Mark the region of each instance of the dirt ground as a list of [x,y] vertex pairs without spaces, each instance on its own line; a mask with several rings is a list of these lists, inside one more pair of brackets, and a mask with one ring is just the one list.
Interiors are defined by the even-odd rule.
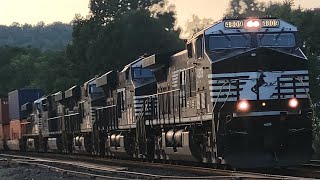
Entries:
[[77,176],[69,175],[65,173],[60,172],[56,172],[45,168],[35,167],[28,165],[21,165],[13,163],[8,164],[6,161],[1,161],[0,164],[0,180],[55,180],[59,179],[82,180],[88,179],[90,178],[86,178]]

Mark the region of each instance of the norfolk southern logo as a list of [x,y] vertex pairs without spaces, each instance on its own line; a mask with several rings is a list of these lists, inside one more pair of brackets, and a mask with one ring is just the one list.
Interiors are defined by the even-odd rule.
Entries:
[[262,71],[257,81],[257,84],[252,87],[251,90],[253,92],[257,94],[258,94],[258,91],[260,87],[265,85],[266,83],[267,82],[263,79],[266,77]]
[[258,94],[259,88],[262,87],[269,87],[274,86],[277,82],[277,80],[269,77],[268,79],[266,75],[265,75],[263,71],[260,71],[260,75],[258,79],[257,80],[256,86],[255,84],[251,89],[251,91],[255,93],[256,94]]

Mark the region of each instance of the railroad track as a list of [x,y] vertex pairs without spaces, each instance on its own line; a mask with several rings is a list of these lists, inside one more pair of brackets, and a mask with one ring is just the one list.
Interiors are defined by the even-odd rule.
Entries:
[[312,168],[320,170],[320,160],[310,160],[310,162],[302,165],[304,166],[302,167],[311,168]]
[[32,152],[24,153],[18,152],[20,153],[0,154],[1,159],[12,162],[12,163],[25,164],[46,168],[68,174],[74,175],[107,179],[302,179],[298,177],[279,175],[273,175],[265,173],[237,171],[224,170],[202,167],[198,167],[181,165],[177,165],[136,161],[117,159],[100,158],[96,157],[77,155],[53,154],[31,153]]
[[274,174],[287,176],[291,176],[305,178],[309,178],[320,179],[320,160],[311,160],[311,161],[300,166],[295,167],[281,168],[267,169],[265,170],[261,169],[257,170],[253,170],[253,171],[258,172],[262,172],[268,174]]
[[320,160],[310,160],[310,162],[308,163],[303,164],[302,166],[293,168],[289,168],[288,170],[292,170],[292,173],[290,174],[304,174],[304,176],[314,178],[320,179]]

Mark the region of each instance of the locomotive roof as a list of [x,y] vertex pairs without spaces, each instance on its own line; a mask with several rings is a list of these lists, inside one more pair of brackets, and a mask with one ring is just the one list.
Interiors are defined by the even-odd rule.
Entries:
[[89,84],[95,83],[95,80],[98,78],[95,77],[85,82],[84,85],[85,86]]
[[53,96],[55,101],[59,101],[63,99],[64,99],[64,92],[60,91],[55,93],[51,96]]
[[114,71],[112,70],[110,71],[109,71],[106,73],[102,75],[96,79],[96,86],[99,87],[110,83],[108,82],[113,80],[110,79],[114,77],[112,75]]
[[40,103],[44,100],[48,98],[45,96],[42,97],[34,101],[34,104],[39,103]]
[[58,91],[58,92],[52,94],[53,96],[57,95],[62,94],[62,91]]
[[144,68],[156,69],[164,65],[168,64],[168,60],[169,61],[171,56],[176,55],[178,53],[184,52],[187,50],[181,50],[183,49],[175,51],[164,53],[158,54],[154,54],[147,57],[144,57],[141,61],[140,65]]
[[113,70],[109,71],[106,73],[97,78],[97,79],[102,77],[105,76],[106,76],[113,72]]
[[73,89],[77,87],[77,85],[75,85],[73,86],[67,90],[66,91],[72,90]]
[[138,61],[139,62],[145,58],[142,56],[140,57],[132,62],[126,65],[121,72],[123,72],[127,71],[127,69],[134,65],[139,66],[141,66],[140,62],[138,65]]
[[[239,33],[258,32],[265,32],[267,28],[269,33],[270,32],[287,31],[291,31],[294,32],[298,31],[297,27],[283,20],[275,18],[268,18],[270,17],[264,18],[253,18],[250,17],[246,18],[239,18],[223,19],[216,22],[212,25],[205,28],[194,35],[189,39],[187,43],[189,43],[194,39],[201,35],[220,34],[221,34],[221,30],[224,33]],[[279,26],[275,27],[262,27],[252,30],[254,29],[240,28],[226,28],[225,26],[225,22],[230,21],[247,21],[249,20],[276,20],[280,22]]]

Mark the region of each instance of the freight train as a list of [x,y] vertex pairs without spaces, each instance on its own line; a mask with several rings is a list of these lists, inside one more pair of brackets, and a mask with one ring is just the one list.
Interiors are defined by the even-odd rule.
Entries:
[[141,56],[120,70],[113,70],[95,77],[81,85],[72,86],[70,89],[43,96],[38,89],[32,93],[21,93],[28,90],[16,91],[15,95],[9,93],[9,111],[22,116],[9,118],[18,120],[2,126],[2,148],[29,151],[69,153],[82,153],[86,154],[166,161],[188,161],[217,164],[225,164],[239,168],[287,166],[298,165],[309,160],[312,153],[312,127],[307,60],[297,42],[298,28],[278,18],[246,18],[244,19],[224,19],[196,34],[186,42],[186,49],[178,52]]

